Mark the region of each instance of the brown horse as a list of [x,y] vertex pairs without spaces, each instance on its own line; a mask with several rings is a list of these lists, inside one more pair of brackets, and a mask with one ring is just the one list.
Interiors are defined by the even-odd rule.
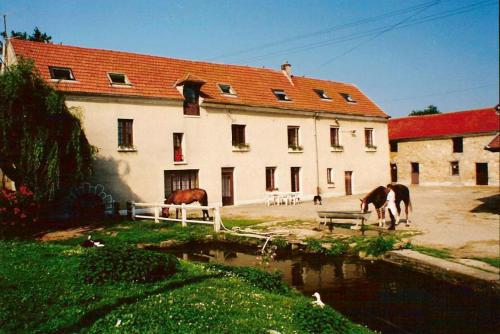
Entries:
[[[197,188],[192,189],[183,189],[173,191],[165,200],[164,204],[173,204],[177,205],[184,204],[189,204],[195,202],[199,202],[203,206],[208,206],[208,197],[206,191],[203,189]],[[169,217],[169,208],[162,208],[162,213],[164,217]],[[203,210],[203,219],[210,219],[208,210]],[[178,220],[178,208],[176,211],[176,217]]]
[[[385,211],[383,207],[386,201],[388,191],[386,187],[379,186],[366,195],[364,198],[360,199],[361,203],[360,207],[362,212],[367,212],[370,203],[374,205],[377,212],[379,223],[383,225],[385,218]],[[411,203],[409,189],[405,186],[397,183],[394,187],[396,207],[399,216],[401,212],[401,201],[403,201],[405,205],[406,223],[409,226],[408,210],[412,208]]]

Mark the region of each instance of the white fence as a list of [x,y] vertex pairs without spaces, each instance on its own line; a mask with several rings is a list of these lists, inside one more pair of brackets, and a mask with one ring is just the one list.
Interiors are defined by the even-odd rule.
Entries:
[[[214,231],[219,232],[221,228],[220,206],[211,206],[189,205],[183,204],[179,205],[155,203],[140,203],[130,202],[131,215],[132,219],[138,218],[147,219],[154,219],[157,224],[162,220],[167,221],[174,221],[181,222],[183,227],[187,227],[187,223],[192,223],[212,225],[214,226]],[[187,210],[208,210],[212,211],[212,221],[197,220],[191,219],[187,219]],[[165,217],[161,217],[162,208],[176,209],[180,209],[181,213],[181,219]],[[153,216],[141,215],[136,214],[136,211],[139,207],[144,208],[148,208],[153,210]]]

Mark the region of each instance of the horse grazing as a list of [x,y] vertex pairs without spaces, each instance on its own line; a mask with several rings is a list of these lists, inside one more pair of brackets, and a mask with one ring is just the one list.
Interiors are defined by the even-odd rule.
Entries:
[[[374,205],[378,216],[379,227],[385,225],[385,211],[383,207],[386,201],[388,191],[386,187],[379,186],[366,195],[364,198],[360,199],[361,203],[360,207],[362,212],[367,212],[370,203]],[[406,186],[399,184],[394,185],[394,189],[396,200],[395,200],[398,213],[399,216],[401,212],[401,201],[403,201],[405,205],[406,225],[408,226],[410,222],[408,216],[408,212],[411,207],[411,203],[409,190]]]
[[[189,204],[195,202],[199,202],[203,206],[208,206],[208,197],[206,191],[203,189],[197,188],[192,189],[183,189],[173,191],[165,200],[164,204],[173,204],[177,205],[184,204]],[[168,217],[169,215],[169,207],[161,209],[163,216]],[[210,219],[208,210],[204,209],[203,212],[203,219]],[[178,208],[176,211],[176,217],[178,220]]]

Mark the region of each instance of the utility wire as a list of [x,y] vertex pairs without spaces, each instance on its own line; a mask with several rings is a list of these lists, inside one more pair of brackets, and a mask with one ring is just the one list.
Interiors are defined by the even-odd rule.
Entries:
[[410,100],[424,97],[439,96],[447,95],[452,94],[469,91],[475,90],[488,87],[495,86],[498,84],[496,83],[492,83],[494,84],[487,84],[479,86],[462,89],[458,90],[454,90],[437,93],[433,93],[429,94],[415,96],[400,98],[384,100],[376,101],[380,103],[389,102],[394,102],[399,101]]
[[[268,58],[268,57],[285,53],[288,55],[291,54],[308,51],[317,48],[322,47],[366,37],[377,34],[391,26],[385,26],[376,28],[335,38],[286,49],[273,52],[258,56],[247,58],[240,61],[258,60]],[[462,7],[444,11],[422,17],[418,19],[411,20],[405,24],[396,27],[392,30],[402,29],[411,26],[429,22],[468,12],[487,6],[495,4],[497,1],[486,0]]]

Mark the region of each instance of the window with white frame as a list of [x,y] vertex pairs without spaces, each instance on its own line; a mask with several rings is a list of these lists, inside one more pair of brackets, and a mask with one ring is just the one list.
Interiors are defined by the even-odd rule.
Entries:
[[60,80],[69,80],[74,81],[75,79],[71,68],[49,66],[49,70],[51,78],[51,79]]
[[185,160],[184,145],[184,134],[182,133],[173,133],[173,150],[174,154],[173,159],[174,157],[174,163],[177,162],[177,163],[186,161]]
[[374,129],[372,128],[365,128],[365,147],[367,148],[371,148],[373,149],[377,147],[374,144],[374,139],[373,135]]
[[118,147],[122,149],[131,149],[134,147],[133,142],[133,119],[118,119]]
[[299,133],[300,127],[298,126],[288,126],[288,148],[294,151],[300,151],[304,148],[300,145],[300,138]]
[[246,127],[245,125],[237,124],[232,124],[231,128],[232,134],[232,144],[233,148],[244,149],[248,149],[249,145],[246,143],[245,132]]
[[340,140],[340,134],[339,127],[330,127],[330,144],[332,148],[337,148],[341,147]]
[[333,176],[333,169],[331,168],[327,168],[327,184],[330,185],[334,185]]
[[280,89],[274,89],[272,90],[274,94],[279,101],[291,101],[291,100],[284,90]]
[[122,73],[114,73],[108,72],[107,75],[109,80],[112,85],[124,85],[128,86],[131,85],[131,84],[126,75]]
[[275,177],[276,167],[266,167],[266,191],[272,191],[277,189],[275,183]]
[[235,91],[231,85],[222,83],[220,83],[218,84],[219,90],[220,90],[222,94],[236,96],[236,92]]

